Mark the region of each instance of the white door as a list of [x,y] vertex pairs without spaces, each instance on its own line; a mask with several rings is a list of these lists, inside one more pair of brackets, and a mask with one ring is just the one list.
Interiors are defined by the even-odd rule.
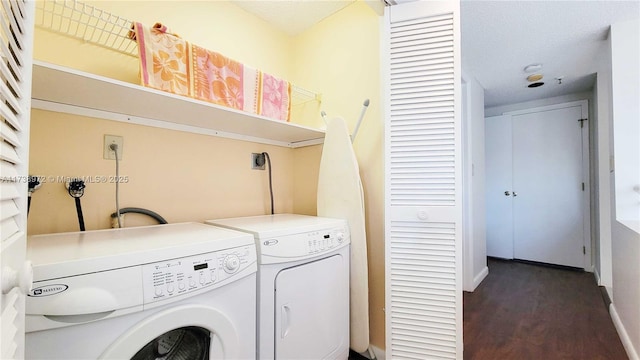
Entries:
[[461,133],[461,80],[459,1],[417,1],[386,7],[382,65],[384,74],[385,98],[385,200],[386,357],[390,359],[433,359],[438,358],[459,359],[463,357],[462,334],[462,274]]
[[348,297],[349,290],[345,268],[345,259],[340,255],[335,255],[328,258],[286,269],[279,272],[275,280],[275,345],[275,359],[292,360],[304,358],[311,359],[328,359],[335,358],[345,347],[348,337],[349,302]]
[[583,119],[583,110],[581,105],[512,115],[513,133],[513,197],[514,249],[514,258],[582,268],[585,267],[583,196],[587,188],[583,189],[583,173],[582,130],[579,119]]
[[485,142],[486,210],[486,229],[487,255],[489,256],[507,259],[512,259],[514,254],[513,249],[513,235],[512,166],[512,124],[510,114],[485,118]]
[[2,121],[0,125],[0,214],[0,234],[1,240],[0,261],[2,276],[2,293],[0,297],[1,319],[0,334],[0,359],[17,359],[24,358],[24,325],[25,295],[31,286],[31,265],[25,262],[26,244],[29,128],[31,93],[31,75],[33,38],[34,2],[21,0],[3,1],[0,10],[0,91],[0,117]]
[[587,101],[568,103],[507,113],[503,116],[486,118],[485,127],[486,131],[487,255],[508,259],[512,258],[589,269],[590,263],[588,173],[588,123],[578,120],[587,118]]

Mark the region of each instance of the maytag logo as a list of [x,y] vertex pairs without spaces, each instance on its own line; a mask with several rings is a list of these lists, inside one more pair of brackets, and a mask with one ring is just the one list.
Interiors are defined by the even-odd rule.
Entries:
[[58,294],[67,290],[69,286],[62,284],[56,284],[52,285],[48,285],[32,289],[27,296],[33,297],[37,297],[48,296]]
[[278,242],[278,240],[276,239],[270,239],[265,241],[264,240],[263,245],[268,246],[272,246],[277,244]]

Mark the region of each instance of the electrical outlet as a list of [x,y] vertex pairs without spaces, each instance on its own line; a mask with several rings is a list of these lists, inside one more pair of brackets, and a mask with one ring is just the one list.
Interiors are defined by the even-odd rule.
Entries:
[[122,160],[123,154],[123,136],[108,135],[104,135],[103,151],[103,155],[104,159],[111,160],[115,160],[115,153],[110,147],[111,144],[117,144],[118,148],[117,149],[118,156],[118,160]]
[[251,160],[251,168],[255,170],[264,170],[265,168],[265,158],[264,154],[260,153],[252,153]]

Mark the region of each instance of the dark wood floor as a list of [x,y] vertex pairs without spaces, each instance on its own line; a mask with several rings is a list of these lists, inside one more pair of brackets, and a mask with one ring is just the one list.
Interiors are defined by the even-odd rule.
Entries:
[[591,273],[494,259],[488,259],[489,274],[473,293],[464,293],[464,359],[516,359],[520,360],[535,359],[605,359],[609,360],[628,359],[615,329],[600,292]]

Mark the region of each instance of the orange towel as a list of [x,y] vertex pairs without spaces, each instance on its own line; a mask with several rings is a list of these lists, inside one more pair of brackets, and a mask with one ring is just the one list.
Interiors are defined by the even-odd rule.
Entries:
[[146,27],[139,23],[134,23],[135,37],[138,43],[140,63],[141,66],[140,71],[141,80],[143,85],[149,87],[170,92],[179,95],[190,96],[190,83],[191,73],[189,57],[190,56],[189,45],[186,41],[172,34],[166,32],[166,27],[162,27],[157,24],[152,28]]
[[243,90],[243,65],[217,53],[203,48],[196,45],[192,45],[193,63],[193,68],[196,69],[193,82],[194,90],[194,97],[221,105],[241,110],[243,110],[244,101]]
[[141,83],[145,86],[197,99],[279,120],[289,121],[291,106],[291,83],[247,66],[215,52],[187,42],[169,31],[164,25],[156,23],[153,28],[148,28],[139,23],[135,23],[129,37],[137,41],[139,50]]

